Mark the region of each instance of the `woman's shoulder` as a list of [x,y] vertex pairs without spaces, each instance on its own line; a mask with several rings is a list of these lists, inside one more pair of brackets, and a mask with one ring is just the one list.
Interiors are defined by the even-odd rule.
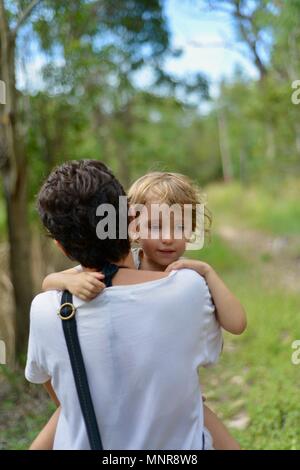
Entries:
[[191,296],[195,299],[199,299],[202,303],[203,300],[210,304],[211,304],[211,295],[207,284],[205,278],[192,269],[184,268],[176,271],[177,275],[173,277],[172,281],[174,286],[174,291],[177,291],[177,286],[183,286],[185,292],[186,292],[187,298]]
[[[183,269],[176,270],[176,274],[177,272],[181,283],[183,279],[187,282],[199,287],[200,286],[204,289],[208,288],[207,284],[204,277],[197,273],[195,270],[187,268],[183,268]],[[176,283],[176,276],[174,279]]]
[[60,303],[61,292],[54,290],[44,292],[40,293],[34,297],[31,304],[30,315],[31,321],[40,322],[44,320],[50,316],[56,317],[57,310]]

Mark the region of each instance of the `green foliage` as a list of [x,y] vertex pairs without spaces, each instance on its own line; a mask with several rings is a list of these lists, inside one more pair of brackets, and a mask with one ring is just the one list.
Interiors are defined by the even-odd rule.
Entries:
[[[239,69],[233,78],[222,82],[219,99],[211,101],[208,115],[201,115],[196,107],[209,97],[208,82],[200,71],[193,76],[181,80],[168,74],[163,66],[166,58],[179,52],[172,50],[168,22],[164,12],[165,3],[158,1],[98,1],[78,0],[71,2],[45,1],[39,4],[28,26],[19,37],[17,57],[21,57],[25,44],[34,45],[35,54],[42,54],[47,62],[43,69],[43,91],[27,96],[24,89],[20,117],[26,138],[26,148],[30,163],[30,201],[34,197],[42,179],[54,165],[71,158],[99,158],[111,166],[126,187],[137,177],[153,168],[171,169],[191,175],[201,183],[221,179],[223,175],[221,160],[222,137],[218,125],[218,113],[222,107],[226,126],[225,137],[234,178],[244,184],[265,184],[271,179],[278,181],[284,175],[299,173],[300,131],[297,107],[291,103],[291,82],[297,78],[300,71],[300,60],[297,46],[298,38],[299,1],[291,1],[284,8],[277,2],[268,2],[264,0],[236,2],[232,0],[206,1],[211,8],[228,10],[235,26],[237,43],[257,68],[258,64],[251,47],[254,43],[266,70],[259,80],[249,79]],[[11,24],[15,22],[20,10],[26,8],[30,1],[6,2]],[[139,83],[144,73],[151,77],[150,84],[142,90]]]

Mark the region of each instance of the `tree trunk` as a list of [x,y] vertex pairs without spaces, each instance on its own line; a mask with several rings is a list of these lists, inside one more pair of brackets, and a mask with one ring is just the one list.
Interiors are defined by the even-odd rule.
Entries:
[[275,159],[276,154],[275,133],[274,128],[272,122],[268,121],[266,123],[266,157],[268,161],[273,162]]
[[15,351],[18,359],[25,351],[28,334],[29,312],[32,295],[32,290],[30,236],[27,201],[27,163],[17,127],[17,93],[15,85],[15,37],[10,32],[3,0],[0,0],[1,67],[2,78],[6,85],[6,103],[3,107],[1,115],[1,152],[0,157],[3,179],[7,213],[9,244],[10,242],[10,265],[11,277],[14,288],[15,314]]
[[8,229],[10,248],[10,265],[11,277],[14,288],[15,312],[15,347],[16,357],[19,358],[25,351],[28,336],[29,318],[29,312],[33,294],[31,271],[31,266],[30,233],[27,212],[27,195],[26,170],[25,170],[22,175],[18,175],[17,188],[13,194],[5,190],[5,194],[8,222]]
[[233,171],[231,158],[229,144],[228,130],[226,116],[224,111],[221,106],[217,111],[218,122],[219,132],[219,144],[222,164],[223,176],[224,182],[228,182],[232,181],[233,177]]
[[126,105],[117,115],[121,131],[122,138],[118,142],[118,176],[123,186],[127,191],[131,182],[131,175],[130,154],[132,142],[132,129],[133,123],[132,108],[132,104],[129,99]]
[[295,141],[295,147],[298,158],[300,155],[300,127],[299,122],[295,119],[294,123]]

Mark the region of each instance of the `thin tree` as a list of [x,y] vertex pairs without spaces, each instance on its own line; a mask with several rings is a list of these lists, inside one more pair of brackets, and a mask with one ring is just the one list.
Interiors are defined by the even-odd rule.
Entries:
[[30,255],[30,234],[27,210],[27,158],[18,125],[18,93],[16,87],[16,70],[15,63],[17,38],[20,29],[29,18],[34,10],[42,0],[35,0],[30,2],[19,15],[14,25],[10,24],[8,12],[4,0],[0,0],[0,73],[6,87],[6,103],[1,105],[0,126],[0,165],[3,182],[7,213],[8,232],[10,248],[10,266],[12,282],[14,287],[15,317],[15,351],[18,358],[24,351],[27,339],[30,303],[32,299],[32,283]]

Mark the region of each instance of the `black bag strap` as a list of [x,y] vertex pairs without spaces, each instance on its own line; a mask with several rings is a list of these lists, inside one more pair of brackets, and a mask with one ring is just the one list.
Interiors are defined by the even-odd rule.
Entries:
[[112,286],[112,280],[116,273],[117,273],[121,266],[120,267],[112,263],[106,263],[101,270],[105,277],[104,282],[107,288]]
[[[103,446],[90,391],[85,367],[77,331],[76,314],[76,310],[73,304],[73,295],[67,290],[62,293],[61,306],[58,313],[62,321],[62,325],[65,338],[69,355],[78,397],[87,432],[91,450],[103,450]],[[107,287],[111,286],[113,277],[119,269],[117,265],[107,264],[102,271],[105,276],[105,282]]]
[[101,438],[96,418],[88,382],[87,376],[80,345],[77,330],[77,325],[75,316],[76,310],[73,304],[73,299],[72,294],[68,291],[64,291],[62,297],[59,315],[62,320],[62,325],[70,360],[79,401],[85,424],[91,449],[92,450],[103,450]]

